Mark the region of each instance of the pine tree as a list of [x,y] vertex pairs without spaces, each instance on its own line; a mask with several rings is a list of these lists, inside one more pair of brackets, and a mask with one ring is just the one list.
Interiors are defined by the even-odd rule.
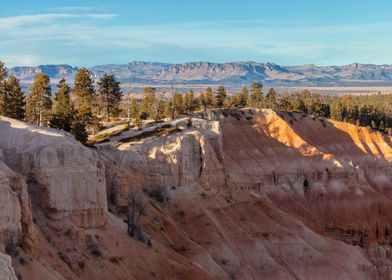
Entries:
[[174,109],[173,98],[169,98],[168,101],[167,99],[164,105],[164,112],[165,116],[170,117],[168,118],[174,119],[175,115],[173,114],[175,114]]
[[0,104],[2,104],[0,108],[0,114],[9,117],[21,120],[23,120],[25,113],[25,98],[18,79],[13,76],[9,76],[8,79],[3,82],[3,92],[0,96],[1,99]]
[[262,91],[263,87],[262,83],[258,83],[254,82],[250,85],[250,94],[248,106],[256,108],[260,108],[263,107],[263,93]]
[[192,113],[197,110],[198,104],[197,99],[195,97],[194,92],[195,91],[191,90],[189,92],[189,112]]
[[184,109],[185,113],[189,114],[190,112],[190,102],[191,104],[190,99],[189,92],[186,92],[184,98]]
[[27,99],[26,104],[26,120],[31,123],[36,124],[40,126],[47,125],[50,118],[51,109],[52,105],[51,94],[50,80],[48,76],[39,72],[35,77],[33,84],[30,88],[30,94]]
[[174,110],[175,114],[173,115],[177,116],[180,115],[184,113],[184,99],[182,93],[178,92],[177,91],[174,95],[173,102]]
[[207,102],[206,97],[204,93],[201,93],[199,96],[199,101],[201,108],[204,112],[207,110]]
[[157,100],[156,99],[156,89],[152,87],[145,87],[143,91],[143,95],[141,105],[141,109],[140,107],[141,113],[141,117],[142,119],[146,119],[149,117],[153,117],[154,107]]
[[103,109],[101,113],[106,114],[107,122],[109,122],[111,116],[118,117],[120,110],[120,104],[122,96],[122,92],[120,86],[120,82],[116,81],[114,75],[109,75],[105,74],[99,79],[97,84],[98,88],[97,92],[100,103],[101,108]]
[[139,114],[139,108],[136,98],[132,97],[131,99],[130,106],[129,111],[130,109],[130,117],[132,118],[136,118]]
[[4,62],[0,61],[0,82],[4,81],[7,77],[8,73],[8,69],[5,66]]
[[[74,82],[74,86],[72,92],[75,96],[75,108],[79,117],[81,122],[86,125],[92,125],[94,122],[94,108],[99,108],[97,105],[95,92],[94,87],[94,82],[92,76],[93,75],[91,71],[85,68],[81,68],[76,72]],[[97,115],[101,114],[98,110]]]
[[8,70],[5,66],[5,65],[1,60],[0,62],[0,114],[2,114],[3,108],[5,105],[3,101],[3,98],[5,94],[5,80],[8,74]]
[[193,90],[191,89],[190,91],[186,93],[184,99],[185,109],[186,113],[193,113],[196,109],[197,106],[196,101],[195,99]]
[[343,121],[346,115],[345,112],[346,111],[340,99],[337,99],[333,101],[330,106],[331,115],[332,119],[338,120],[339,121]]
[[293,110],[293,107],[290,96],[288,93],[285,93],[281,95],[279,102],[279,110],[285,111],[289,112]]
[[[371,112],[370,108],[365,104],[359,108],[359,122],[361,126],[367,126],[370,124],[370,120],[369,115],[370,117]],[[332,116],[332,105],[331,108],[331,116],[336,119],[337,119],[336,116]],[[334,109],[335,111],[335,108]]]
[[58,84],[54,99],[54,104],[52,110],[52,117],[50,121],[50,126],[55,128],[60,129],[67,131],[71,131],[72,121],[74,112],[73,107],[70,96],[71,89],[66,83],[65,79],[61,79]]
[[298,112],[305,112],[306,110],[305,105],[301,98],[297,95],[294,95],[292,101],[292,110]]
[[71,124],[71,134],[74,135],[75,139],[80,142],[84,145],[87,144],[88,138],[88,134],[86,129],[86,125],[84,123],[80,118],[78,115],[76,115]]
[[265,101],[265,107],[271,109],[276,109],[277,105],[276,98],[276,90],[275,92],[274,88],[270,88],[266,96]]
[[207,109],[211,109],[213,106],[215,102],[214,101],[214,95],[211,87],[207,87],[205,91],[205,99],[206,107]]
[[165,92],[161,93],[157,96],[156,101],[153,106],[153,112],[151,116],[155,121],[155,123],[157,123],[159,119],[163,118],[164,108],[164,93]]
[[218,86],[216,94],[216,105],[218,108],[222,108],[225,102],[225,100],[227,96],[226,91],[224,86],[220,85],[221,86]]
[[238,104],[242,107],[246,107],[248,103],[249,93],[248,89],[245,85],[244,87],[243,85],[241,94],[240,99],[240,103]]

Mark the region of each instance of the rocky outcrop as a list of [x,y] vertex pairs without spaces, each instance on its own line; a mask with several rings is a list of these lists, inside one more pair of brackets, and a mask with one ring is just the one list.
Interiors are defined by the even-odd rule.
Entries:
[[4,162],[15,171],[26,176],[29,189],[35,203],[43,209],[47,217],[62,224],[67,219],[78,225],[84,227],[92,227],[104,225],[106,221],[106,202],[104,169],[95,153],[79,144],[70,136],[55,130],[35,127],[11,119],[1,118],[0,123],[1,136],[0,141],[0,148],[2,152]]
[[7,239],[12,236],[21,232],[22,227],[21,222],[21,206],[19,202],[17,193],[13,190],[12,185],[13,181],[17,179],[16,178],[13,172],[4,164],[0,162],[0,221],[0,231],[3,235],[3,239]]
[[15,246],[19,243],[28,253],[34,254],[35,228],[33,224],[31,204],[30,198],[27,192],[27,188],[24,177],[14,172],[5,165],[4,163],[0,162],[0,203],[1,209],[0,214],[1,220],[0,224],[1,244],[6,249],[10,246]]
[[[145,221],[142,228],[156,240],[174,247],[209,273],[224,278],[252,279],[257,275],[272,278],[322,279],[325,274],[327,278],[346,279],[389,279],[390,263],[389,253],[392,221],[390,199],[392,150],[389,137],[352,125],[297,113],[281,113],[268,110],[258,111],[245,109],[241,110],[217,110],[192,116],[192,128],[186,128],[185,119],[176,122],[184,131],[164,137],[147,139],[139,143],[120,144],[113,150],[104,145],[99,150],[105,154],[111,153],[112,163],[107,163],[114,172],[107,173],[108,182],[114,182],[110,186],[116,195],[115,204],[126,206],[127,192],[142,189],[153,205],[169,218],[161,228],[165,236],[155,235],[156,227],[153,221]],[[157,198],[154,190],[160,189],[162,196]],[[196,257],[203,251],[203,259]],[[217,273],[216,266],[223,270]]]
[[10,256],[0,253],[0,280],[16,280],[18,279],[15,274],[14,269],[13,269]]
[[[12,255],[15,271],[24,279],[31,277],[42,279],[249,279],[392,279],[392,203],[392,151],[391,138],[368,129],[303,114],[243,109],[239,110],[217,110],[193,114],[190,126],[188,116],[154,125],[169,127],[179,126],[172,133],[162,136],[149,136],[137,142],[117,141],[141,132],[134,129],[98,145],[96,150],[80,146],[68,134],[32,126],[5,118],[0,121],[0,205],[0,231],[19,237]],[[127,234],[128,207],[140,208],[141,217],[137,221],[139,235],[135,239]],[[107,198],[111,214],[107,213]],[[143,128],[153,131],[153,126]],[[133,194],[137,201],[130,200]]]

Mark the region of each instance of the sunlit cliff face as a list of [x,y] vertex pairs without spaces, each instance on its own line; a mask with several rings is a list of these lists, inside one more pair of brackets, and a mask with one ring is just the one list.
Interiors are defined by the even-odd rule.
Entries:
[[[11,232],[19,238],[14,241],[18,257],[10,251],[9,239],[3,238],[0,252],[12,254],[14,270],[24,278],[32,275],[38,279],[191,279],[254,279],[259,277],[278,279],[390,279],[392,232],[391,138],[366,128],[297,113],[284,113],[265,110],[236,109],[209,111],[192,115],[189,127],[189,116],[157,124],[180,128],[172,133],[162,136],[155,136],[128,143],[117,141],[141,132],[128,130],[93,149],[85,148],[68,136],[49,129],[44,131],[9,119],[0,119],[0,168],[0,191],[9,195],[0,217],[11,221],[0,229],[5,238]],[[136,194],[145,208],[139,222],[143,241],[127,235],[127,222],[131,194]],[[20,256],[27,258],[27,264],[20,264]]]

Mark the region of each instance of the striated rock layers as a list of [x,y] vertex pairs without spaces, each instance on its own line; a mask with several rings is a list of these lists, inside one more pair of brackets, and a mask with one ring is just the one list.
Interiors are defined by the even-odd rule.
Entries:
[[33,127],[17,121],[3,118],[0,123],[1,136],[0,141],[0,148],[4,162],[15,171],[26,176],[27,182],[31,191],[36,197],[36,201],[44,210],[47,217],[63,222],[66,218],[83,227],[90,227],[104,225],[106,221],[106,200],[104,174],[104,167],[100,166],[98,157],[94,152],[79,145],[75,145],[75,141],[70,137],[54,130]]
[[259,277],[285,279],[390,279],[392,243],[391,165],[392,149],[390,138],[365,128],[297,113],[280,113],[269,110],[257,111],[245,109],[241,110],[220,110],[192,115],[192,128],[186,128],[186,117],[182,122],[176,122],[183,128],[182,132],[164,137],[148,139],[138,143],[121,144],[111,149],[105,144],[99,149],[103,154],[110,155],[115,166],[107,170],[108,191],[117,205],[126,206],[128,193],[140,189],[149,197],[158,213],[149,213],[143,220],[143,229],[155,239],[177,251],[199,265],[212,276],[225,279],[255,279]]
[[[10,254],[16,274],[21,279],[351,279],[392,279],[392,255],[392,149],[391,138],[368,129],[303,114],[243,109],[239,110],[217,110],[200,113],[154,125],[179,128],[164,136],[149,136],[139,141],[126,141],[125,137],[142,133],[134,129],[99,145],[95,149],[83,147],[66,134],[55,130],[39,128],[6,118],[0,119],[0,251]],[[127,223],[131,218],[138,234],[133,237],[128,235]],[[143,127],[143,132],[155,128]]]

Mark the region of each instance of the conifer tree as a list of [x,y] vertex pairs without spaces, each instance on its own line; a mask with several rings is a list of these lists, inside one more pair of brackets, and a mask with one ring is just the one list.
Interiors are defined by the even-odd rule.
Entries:
[[50,118],[51,109],[52,105],[51,94],[50,80],[48,76],[42,73],[38,73],[35,77],[33,84],[30,88],[30,94],[27,99],[26,104],[26,120],[31,123],[41,126],[47,125]]
[[182,93],[178,92],[177,92],[174,94],[173,103],[175,115],[176,116],[177,116],[184,113],[184,99]]
[[276,109],[277,105],[276,98],[276,90],[275,92],[274,88],[270,88],[266,96],[265,101],[265,107],[271,109]]
[[120,82],[116,81],[114,75],[109,75],[105,74],[99,79],[97,84],[98,86],[97,93],[101,108],[104,110],[100,111],[107,116],[105,117],[109,123],[111,116],[118,117],[120,110],[120,104],[122,96],[122,92],[120,86]]
[[331,113],[331,117],[336,120],[340,121],[344,120],[346,114],[345,113],[345,109],[343,105],[340,100],[341,99],[337,99],[333,101],[330,106]]
[[302,99],[297,95],[293,97],[292,104],[292,110],[294,111],[301,112],[305,112],[306,110],[305,105]]
[[263,93],[262,91],[263,87],[262,83],[258,83],[254,82],[250,85],[250,95],[249,99],[248,106],[256,108],[260,108],[263,107]]
[[195,99],[194,91],[191,89],[189,92],[189,113],[192,113],[197,110],[198,104],[196,97]]
[[88,134],[86,128],[86,126],[82,120],[81,120],[79,115],[75,115],[74,119],[72,120],[71,127],[71,134],[74,135],[75,139],[80,142],[84,145],[87,144],[88,138]]
[[4,62],[0,61],[0,82],[5,80],[8,74],[8,70],[5,66]]
[[202,92],[199,96],[199,103],[201,107],[201,109],[205,112],[207,109],[207,102],[206,98],[205,93]]
[[205,91],[205,99],[206,107],[207,109],[211,109],[213,106],[215,102],[214,101],[214,95],[211,87],[207,87]]
[[23,120],[25,115],[25,98],[18,79],[13,76],[9,76],[7,80],[3,81],[3,92],[0,96],[1,99],[0,104],[2,104],[0,107],[0,114],[12,118],[14,118],[19,120]]
[[242,87],[242,92],[241,92],[239,105],[242,107],[246,107],[248,103],[249,93],[248,88],[245,86]]
[[164,105],[164,115],[172,119],[174,119],[175,115],[174,109],[173,98],[169,98],[168,101],[167,99]]
[[129,107],[130,113],[130,117],[132,118],[136,118],[139,114],[139,108],[136,98],[132,97],[130,103],[130,109]]
[[2,114],[3,109],[2,109],[4,105],[3,102],[3,97],[5,93],[5,80],[8,74],[8,70],[5,66],[5,65],[1,60],[0,63],[0,114]]
[[67,131],[71,131],[72,121],[74,112],[73,107],[70,96],[71,88],[67,84],[64,78],[59,81],[57,86],[57,90],[55,94],[54,100],[54,104],[52,110],[52,117],[50,121],[50,126],[55,128],[60,129]]
[[185,104],[185,109],[186,113],[191,113],[195,111],[196,109],[196,101],[195,99],[193,90],[191,89],[190,91],[185,94],[184,102]]
[[164,96],[165,92],[162,92],[157,96],[156,101],[153,106],[153,114],[151,115],[154,119],[156,124],[158,121],[158,120],[164,117],[163,115],[164,113]]
[[143,95],[142,102],[140,107],[141,113],[141,117],[142,119],[146,119],[149,117],[154,117],[153,115],[155,103],[157,102],[156,95],[156,89],[152,87],[145,87],[143,91]]
[[[93,75],[91,71],[85,68],[81,68],[76,72],[74,82],[74,86],[72,92],[75,96],[75,108],[79,117],[80,121],[81,122],[86,125],[92,125],[94,122],[94,107],[98,108],[96,100],[95,92],[94,87],[94,82],[92,77]],[[101,112],[96,112],[98,116]]]
[[227,96],[226,91],[224,86],[220,85],[221,86],[218,86],[216,94],[216,105],[218,108],[222,108],[225,102],[225,100]]
[[280,98],[279,103],[279,110],[286,111],[292,111],[293,109],[293,105],[291,101],[290,95],[287,93],[283,93]]

